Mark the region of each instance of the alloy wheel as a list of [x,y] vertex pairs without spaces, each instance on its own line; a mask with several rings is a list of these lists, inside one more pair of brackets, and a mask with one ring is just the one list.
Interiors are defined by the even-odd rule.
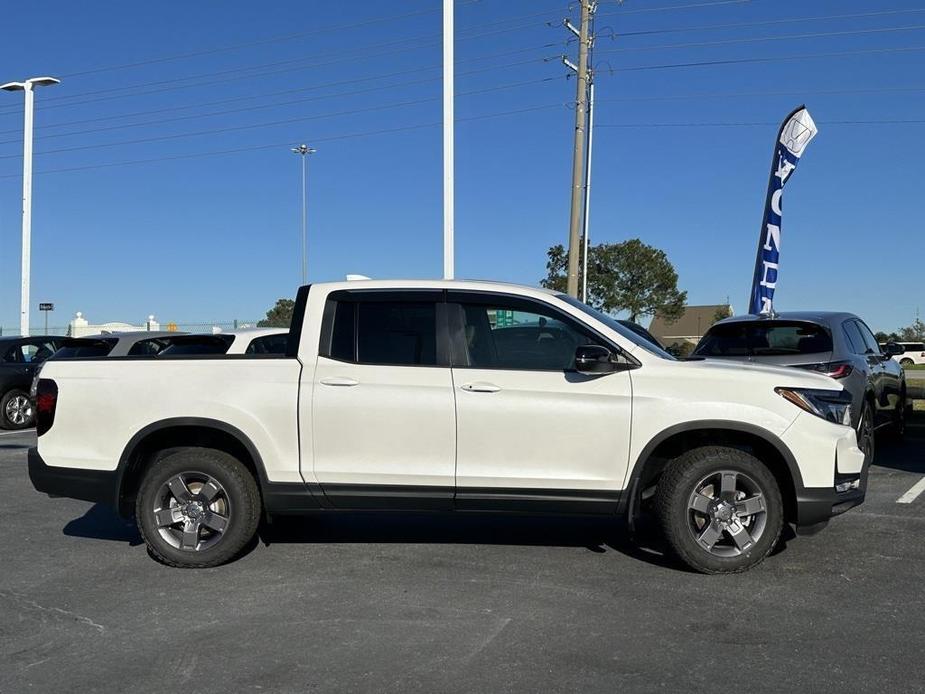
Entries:
[[197,552],[211,548],[221,541],[230,521],[232,509],[228,493],[216,479],[203,473],[189,472],[175,475],[169,479],[160,487],[152,510],[158,534],[173,547],[186,551]]
[[865,463],[869,464],[872,461],[874,453],[874,432],[870,406],[865,404],[858,427],[857,434],[858,446],[865,456]]
[[767,523],[767,510],[764,491],[752,477],[742,472],[731,470],[720,470],[700,480],[694,487],[688,501],[688,527],[700,547],[718,557],[736,557],[751,550],[764,533]]
[[4,415],[8,422],[16,426],[23,426],[31,422],[33,415],[33,409],[32,404],[28,397],[21,395],[16,395],[7,402],[4,411]]

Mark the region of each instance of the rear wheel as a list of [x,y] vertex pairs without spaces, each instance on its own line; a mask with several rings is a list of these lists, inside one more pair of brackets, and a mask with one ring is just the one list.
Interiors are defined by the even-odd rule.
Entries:
[[913,366],[915,362],[912,359],[908,358],[904,358],[900,360],[900,365],[905,368]]
[[167,565],[184,568],[205,568],[225,563],[236,557],[255,535],[260,517],[260,497],[254,478],[242,463],[227,453],[208,448],[181,448],[169,452],[154,463],[144,476],[136,502],[136,520],[141,534],[154,558]]
[[700,572],[710,574],[742,572],[761,562],[771,551],[779,538],[783,523],[783,503],[776,480],[768,468],[753,455],[735,448],[712,446],[690,450],[668,464],[659,482],[656,494],[656,508],[666,540],[676,555],[690,567]]
[[13,389],[5,394],[0,401],[0,426],[5,429],[23,429],[33,425],[34,419],[34,408],[28,393],[18,389]]

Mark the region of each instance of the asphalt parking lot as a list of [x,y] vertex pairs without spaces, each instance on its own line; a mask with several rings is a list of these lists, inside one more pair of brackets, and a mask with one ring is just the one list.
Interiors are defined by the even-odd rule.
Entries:
[[232,565],[205,571],[172,570],[150,560],[135,531],[105,507],[37,494],[27,480],[26,452],[34,433],[3,433],[0,442],[0,692],[185,691],[380,692],[693,691],[925,691],[925,492],[910,503],[897,503],[925,474],[925,412],[919,412],[903,445],[881,445],[865,505],[836,519],[818,536],[789,538],[778,552],[746,575],[707,577],[688,572],[653,549],[639,549],[618,526],[603,520],[449,515],[345,515],[297,519],[272,526],[253,550]]

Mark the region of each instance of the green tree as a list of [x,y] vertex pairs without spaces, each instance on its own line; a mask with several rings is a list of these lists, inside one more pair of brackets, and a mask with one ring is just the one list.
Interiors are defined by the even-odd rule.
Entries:
[[292,299],[280,298],[272,308],[266,312],[266,319],[257,322],[259,327],[271,327],[288,328],[291,322],[295,303]]
[[[664,251],[643,243],[638,239],[631,239],[620,243],[594,245],[589,250],[588,304],[607,313],[628,312],[631,320],[637,321],[640,316],[659,313],[669,319],[680,317],[683,313],[687,295],[686,291],[679,291],[677,286],[678,276]],[[541,282],[543,287],[565,292],[567,277],[567,253],[561,244],[547,250],[547,276]]]
[[901,341],[909,342],[910,341],[921,341],[925,340],[925,322],[917,318],[910,326],[900,329],[899,334]]

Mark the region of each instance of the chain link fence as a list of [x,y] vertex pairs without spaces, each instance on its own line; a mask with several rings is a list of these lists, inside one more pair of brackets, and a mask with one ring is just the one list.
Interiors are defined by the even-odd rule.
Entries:
[[[98,334],[103,331],[110,332],[143,331],[149,330],[205,334],[244,328],[257,327],[258,321],[263,319],[244,320],[240,319],[197,322],[184,322],[158,321],[153,323],[133,324],[120,324],[117,328],[111,324],[87,325],[80,328],[80,335]],[[71,325],[49,325],[46,330],[45,324],[30,327],[30,336],[40,336],[44,335],[59,336],[67,336],[73,333]],[[20,327],[0,327],[0,337],[20,337]]]

